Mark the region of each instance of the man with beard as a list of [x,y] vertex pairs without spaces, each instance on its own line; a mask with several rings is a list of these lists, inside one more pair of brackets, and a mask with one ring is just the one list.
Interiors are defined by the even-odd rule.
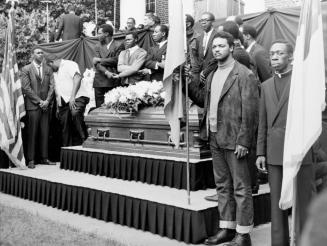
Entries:
[[164,72],[165,64],[165,59],[167,47],[168,29],[169,28],[165,25],[157,25],[154,30],[153,35],[152,33],[153,39],[156,43],[156,45],[150,48],[148,51],[144,65],[144,69],[140,70],[139,72],[149,78],[147,80],[153,81],[152,80],[162,81]]
[[44,51],[39,47],[34,47],[32,50],[32,62],[24,67],[23,67],[21,75],[22,89],[24,96],[25,105],[27,116],[27,131],[28,135],[27,140],[27,149],[26,153],[27,164],[29,168],[35,168],[35,161],[37,150],[37,146],[39,146],[39,152],[41,160],[40,164],[52,164],[48,159],[48,146],[49,128],[50,106],[53,98],[54,88],[54,79],[52,70],[44,61]]
[[251,189],[251,182],[247,162],[247,156],[253,140],[257,123],[257,107],[259,95],[256,79],[251,71],[233,59],[232,53],[234,46],[234,40],[232,35],[226,32],[220,31],[213,37],[212,46],[212,52],[217,61],[218,65],[217,69],[210,73],[203,88],[199,80],[193,80],[189,86],[189,94],[192,100],[199,106],[204,108],[203,117],[200,123],[200,138],[205,141],[209,139],[212,157],[215,182],[218,196],[219,228],[217,234],[206,239],[204,243],[207,245],[214,245],[226,242],[230,242],[225,245],[243,246],[247,246],[251,245],[251,239],[249,234],[253,227],[253,203]]
[[96,69],[93,86],[94,88],[96,107],[100,107],[104,102],[104,94],[114,87],[118,84],[117,80],[113,78],[113,73],[117,73],[116,66],[117,68],[118,56],[123,48],[121,44],[117,42],[113,39],[113,29],[111,25],[107,24],[103,24],[98,30],[99,40],[99,44],[96,45],[95,49],[96,57],[93,58],[93,63]]

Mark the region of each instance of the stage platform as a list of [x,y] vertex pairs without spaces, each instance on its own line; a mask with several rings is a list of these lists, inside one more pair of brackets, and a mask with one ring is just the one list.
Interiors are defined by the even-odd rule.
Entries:
[[[125,180],[134,181],[180,189],[186,189],[187,185],[186,178],[186,158],[182,158],[167,156],[162,156],[137,153],[129,153],[114,151],[103,150],[78,146],[72,147],[65,147],[61,149],[60,169],[70,170]],[[214,179],[212,169],[212,161],[210,157],[206,159],[190,159],[190,190],[195,191],[210,188],[215,188]]]
[[[191,204],[187,205],[187,194],[185,190],[133,181],[129,181],[61,169],[57,166],[51,166],[37,165],[35,169],[21,170],[16,168],[8,169],[0,169],[0,188],[1,192],[37,202],[60,209],[96,218],[100,220],[109,221],[149,232],[188,243],[202,243],[204,239],[213,234],[218,226],[217,203],[204,201],[205,196],[214,194],[215,190],[211,189],[191,191]],[[259,195],[254,195],[255,225],[261,224],[270,221],[270,205],[269,187],[260,185]]]

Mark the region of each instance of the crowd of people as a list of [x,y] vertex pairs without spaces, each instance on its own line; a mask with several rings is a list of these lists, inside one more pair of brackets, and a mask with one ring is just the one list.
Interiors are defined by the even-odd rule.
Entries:
[[[288,213],[279,208],[278,204],[280,196],[282,180],[283,147],[286,124],[288,99],[292,70],[293,46],[286,40],[275,40],[268,52],[256,42],[257,31],[254,27],[244,24],[240,17],[230,17],[216,29],[212,26],[215,18],[212,13],[206,12],[201,15],[200,21],[202,32],[195,35],[193,16],[186,15],[187,40],[188,48],[187,62],[183,67],[184,77],[189,77],[189,95],[193,102],[204,110],[200,125],[200,134],[202,139],[209,142],[213,163],[213,171],[217,193],[205,198],[211,201],[217,201],[219,213],[219,231],[204,241],[205,245],[214,245],[218,244],[247,246],[251,245],[250,233],[253,227],[253,206],[252,193],[258,192],[258,169],[262,172],[268,172],[271,191],[271,238],[272,245],[289,245]],[[48,159],[48,143],[50,107],[56,101],[58,116],[62,131],[62,146],[73,145],[74,133],[78,138],[77,144],[81,144],[87,137],[86,128],[83,117],[86,105],[89,101],[88,94],[81,82],[82,77],[77,63],[51,55],[45,56],[42,48],[36,46],[32,51],[32,62],[22,69],[22,84],[27,114],[28,143],[26,152],[27,166],[35,169],[36,145],[41,145],[40,158],[42,164],[52,164]],[[160,19],[152,13],[146,13],[143,27],[137,27],[133,17],[127,19],[124,43],[113,40],[114,28],[109,24],[101,24],[97,30],[99,42],[95,48],[94,67],[96,71],[93,85],[96,107],[100,107],[104,102],[105,93],[118,86],[125,86],[143,80],[162,80],[165,66],[169,27],[160,23]],[[318,152],[313,149],[314,153],[308,153],[299,172],[298,182],[303,192],[299,193],[297,198],[299,202],[297,223],[299,230],[296,235],[300,236],[306,217],[306,210],[315,192],[315,176],[313,164]],[[75,15],[74,10],[68,8],[69,13],[62,17],[58,30],[55,35],[54,40],[79,38],[81,30],[80,18]],[[138,45],[137,28],[146,28],[152,31],[155,45],[146,50]]]

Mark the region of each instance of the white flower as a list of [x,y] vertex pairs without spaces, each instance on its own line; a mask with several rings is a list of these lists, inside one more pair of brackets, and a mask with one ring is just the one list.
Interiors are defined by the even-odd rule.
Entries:
[[119,97],[119,102],[124,103],[128,102],[127,101],[127,97],[123,95],[121,95],[120,99]]
[[95,30],[96,27],[96,24],[95,24],[92,22],[87,22],[83,23],[83,33],[88,37],[92,37],[95,36],[91,33]]

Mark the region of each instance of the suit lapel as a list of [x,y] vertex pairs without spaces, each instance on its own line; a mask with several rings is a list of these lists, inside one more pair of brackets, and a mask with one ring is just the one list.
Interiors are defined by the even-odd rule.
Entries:
[[110,49],[107,49],[107,45],[102,45],[101,48],[101,54],[102,58],[106,58],[109,54],[109,53],[112,48],[114,44],[112,43],[109,48]]
[[215,32],[214,28],[211,34],[207,43],[206,51],[205,56],[208,54],[209,49],[211,49],[213,48],[209,46],[212,46],[213,39],[216,33],[216,30]]
[[[278,102],[275,114],[273,116],[272,125],[273,125],[279,113],[287,101],[288,101],[290,89],[290,81],[288,81],[287,85],[285,87],[281,97],[279,101]],[[275,87],[274,89],[275,93],[276,93]],[[276,97],[277,99],[277,94]]]
[[204,57],[204,53],[203,44],[204,33],[203,32],[199,38],[199,48],[200,52],[199,56],[202,57]]
[[237,64],[236,62],[233,68],[227,77],[226,82],[224,84],[219,101],[220,101],[230,88],[234,83],[236,79],[236,75],[238,74],[238,70],[236,68]]
[[256,42],[252,47],[249,53],[252,58],[254,56],[254,52],[256,48]]

